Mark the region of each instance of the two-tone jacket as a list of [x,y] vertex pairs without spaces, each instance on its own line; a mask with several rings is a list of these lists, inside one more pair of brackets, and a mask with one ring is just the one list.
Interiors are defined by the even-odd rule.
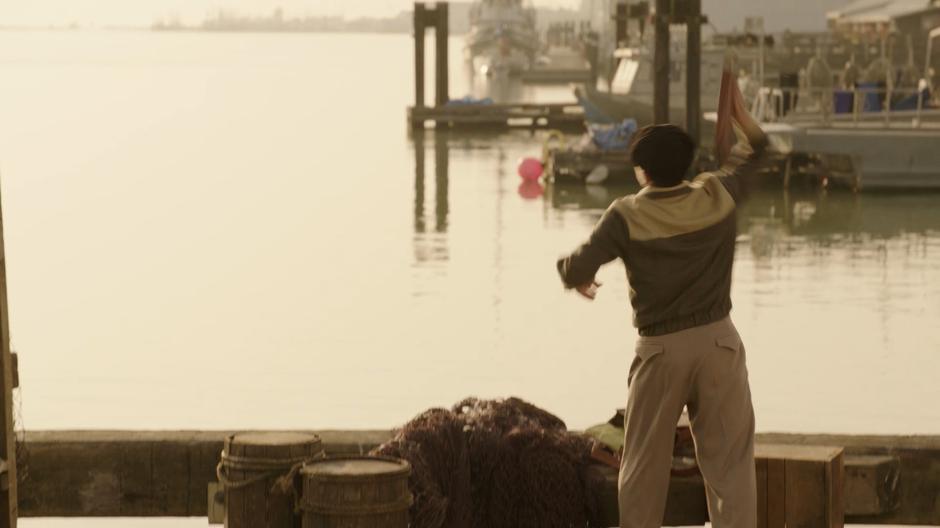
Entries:
[[766,138],[762,137],[752,143],[740,140],[720,170],[701,174],[691,180],[669,188],[647,186],[639,192],[616,200],[600,219],[588,241],[567,257],[557,261],[557,268],[566,287],[571,288],[592,283],[600,266],[619,258],[624,262],[630,287],[630,299],[634,313],[634,324],[642,336],[662,335],[720,320],[729,314],[732,306],[730,294],[737,227],[736,208],[746,197],[747,181],[759,164],[766,148]]

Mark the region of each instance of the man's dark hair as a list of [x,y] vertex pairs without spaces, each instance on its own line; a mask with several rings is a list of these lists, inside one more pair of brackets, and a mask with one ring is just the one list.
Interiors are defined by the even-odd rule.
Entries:
[[683,130],[675,125],[664,124],[645,126],[635,133],[630,149],[630,154],[633,164],[642,168],[654,186],[669,187],[677,185],[682,182],[693,160],[695,146],[690,136]]

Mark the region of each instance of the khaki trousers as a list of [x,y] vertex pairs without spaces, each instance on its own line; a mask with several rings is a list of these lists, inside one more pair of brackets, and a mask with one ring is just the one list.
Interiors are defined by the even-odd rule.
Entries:
[[625,444],[619,479],[620,528],[660,528],[664,517],[676,425],[684,406],[688,407],[698,463],[705,481],[709,514],[713,528],[756,528],[756,485],[754,455],[754,418],[743,343],[729,317],[720,321],[667,335],[639,338],[628,381],[629,393],[625,417]]

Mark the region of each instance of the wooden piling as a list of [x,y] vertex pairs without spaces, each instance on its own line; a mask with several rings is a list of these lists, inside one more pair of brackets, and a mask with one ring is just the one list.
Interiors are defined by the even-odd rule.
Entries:
[[424,3],[419,2],[414,4],[413,22],[414,30],[415,60],[415,107],[420,108],[425,106],[425,15],[426,8]]
[[447,141],[447,137],[442,134],[435,134],[434,140],[435,162],[435,231],[438,233],[446,233],[448,228],[449,206],[449,147]]
[[628,12],[628,4],[624,1],[619,1],[616,6],[615,25],[615,42],[618,47],[627,44]]
[[415,233],[422,233],[426,232],[425,211],[425,129],[419,129],[414,135],[415,165],[415,184],[414,188],[415,192],[414,209],[414,227]]
[[702,21],[701,0],[687,0],[688,4],[687,23],[687,57],[686,61],[687,71],[686,76],[687,80],[686,97],[687,123],[687,131],[696,145],[700,145],[701,135],[701,55],[701,27]]
[[669,123],[669,102],[670,80],[670,28],[669,24],[670,0],[656,0],[656,8],[654,28],[654,38],[655,42],[654,59],[654,124],[660,124]]
[[0,430],[0,456],[4,470],[0,474],[0,528],[15,528],[17,524],[18,510],[16,443],[12,405],[13,367],[10,346],[9,315],[7,293],[5,255],[3,232],[2,209],[0,207],[0,403],[3,415],[3,426]]
[[449,101],[449,67],[448,63],[449,17],[449,4],[446,2],[437,2],[435,10],[436,71],[435,73],[436,93],[436,102],[437,106],[443,106]]

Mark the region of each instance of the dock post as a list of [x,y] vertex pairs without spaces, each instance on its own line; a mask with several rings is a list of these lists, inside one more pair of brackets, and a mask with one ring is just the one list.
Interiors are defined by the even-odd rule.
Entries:
[[436,15],[435,26],[436,48],[436,72],[435,76],[436,90],[436,105],[440,107],[445,105],[449,99],[449,76],[448,53],[449,25],[449,11],[447,2],[437,2],[435,10]]
[[0,209],[0,403],[3,415],[3,427],[0,431],[0,457],[4,466],[3,470],[0,474],[0,528],[13,528],[17,527],[18,507],[18,480],[16,448],[12,399],[13,379],[13,362],[10,347],[9,316],[7,290],[5,255],[3,232],[2,209]]
[[701,105],[701,32],[702,17],[701,8],[701,0],[687,0],[689,9],[687,16],[687,84],[686,91],[687,131],[697,147],[700,143]]
[[419,130],[414,134],[415,166],[415,184],[414,188],[415,192],[414,205],[414,233],[419,234],[426,232],[425,208],[425,130]]
[[435,133],[434,138],[435,162],[435,232],[440,233],[446,233],[448,229],[449,205],[449,148],[447,135],[443,134]]
[[616,6],[615,25],[615,42],[616,46],[626,45],[627,39],[628,15],[628,7],[626,1],[619,1]]
[[670,59],[670,26],[669,21],[671,0],[656,0],[656,8],[654,28],[655,33],[654,70],[654,98],[654,124],[663,124],[669,122],[669,109],[670,73],[671,66]]
[[424,2],[416,2],[414,5],[413,22],[414,28],[415,62],[415,107],[420,108],[425,106],[425,12],[426,11]]

